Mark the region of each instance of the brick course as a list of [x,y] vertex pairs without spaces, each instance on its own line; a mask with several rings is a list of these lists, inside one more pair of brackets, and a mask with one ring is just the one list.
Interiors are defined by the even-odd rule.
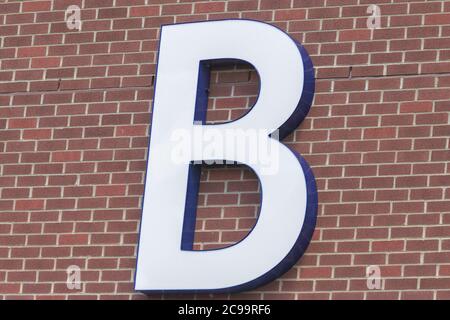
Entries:
[[[111,299],[144,299],[148,297],[133,291],[133,283],[159,34],[161,24],[231,18],[259,19],[280,27],[306,47],[316,67],[316,95],[310,112],[304,122],[284,142],[304,156],[314,170],[319,192],[319,210],[316,230],[307,252],[295,266],[279,279],[253,291],[230,295],[189,295],[184,298],[325,299],[450,299],[450,1],[365,0],[252,0],[210,1],[170,0],[161,1],[129,0],[94,1],[90,0],[14,1],[2,0],[0,8],[0,298]],[[259,186],[255,175],[247,168],[204,168],[200,190],[195,249],[223,247],[244,238],[255,222],[258,210]],[[208,116],[210,122],[228,121],[241,115],[255,102],[259,81],[257,73],[246,65],[233,65],[212,71]],[[82,31],[68,30],[65,21],[65,9],[72,4],[81,6]],[[365,282],[367,265],[380,265],[383,279],[382,290],[369,290]],[[66,288],[66,267],[76,264],[81,268],[82,289],[71,291]],[[367,6],[377,3],[381,10],[382,29],[367,30]],[[176,298],[176,295],[153,295],[148,298]]]

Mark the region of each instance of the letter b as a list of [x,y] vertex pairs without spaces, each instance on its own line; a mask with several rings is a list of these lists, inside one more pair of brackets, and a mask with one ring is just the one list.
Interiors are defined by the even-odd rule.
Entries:
[[[266,283],[278,277],[296,263],[308,245],[315,226],[317,206],[317,195],[314,177],[306,162],[301,157],[268,134],[264,140],[271,150],[277,150],[278,167],[275,173],[266,174],[260,163],[250,163],[240,154],[234,153],[227,141],[221,144],[213,139],[217,146],[215,159],[244,163],[251,167],[260,180],[262,192],[261,208],[256,224],[247,237],[235,245],[217,250],[193,251],[192,247],[195,219],[195,210],[198,187],[198,170],[191,161],[211,160],[196,152],[189,154],[184,161],[176,162],[170,157],[175,146],[171,138],[175,131],[192,132],[199,128],[218,132],[220,136],[226,136],[225,132],[253,129],[279,129],[280,139],[294,130],[308,113],[314,93],[314,74],[312,64],[306,51],[286,34],[277,28],[264,23],[246,20],[226,20],[163,26],[161,33],[160,48],[152,120],[135,285],[136,290],[147,292],[162,291],[201,292],[230,292],[247,290]],[[253,64],[260,77],[260,90],[257,102],[247,114],[235,121],[216,125],[196,124],[204,119],[206,104],[205,88],[208,82],[208,64],[218,60],[237,59]],[[204,146],[204,141],[192,135],[190,140],[194,149]]]

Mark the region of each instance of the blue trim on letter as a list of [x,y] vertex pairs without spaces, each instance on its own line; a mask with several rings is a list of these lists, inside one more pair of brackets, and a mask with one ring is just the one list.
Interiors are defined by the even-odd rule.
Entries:
[[[201,165],[192,163],[189,166],[186,196],[185,210],[183,224],[181,247],[181,250],[193,250],[193,245],[195,233],[197,203],[201,173]],[[196,103],[195,107],[194,122],[201,122],[203,125],[206,121],[210,75],[210,66],[205,62],[200,62],[197,89]]]

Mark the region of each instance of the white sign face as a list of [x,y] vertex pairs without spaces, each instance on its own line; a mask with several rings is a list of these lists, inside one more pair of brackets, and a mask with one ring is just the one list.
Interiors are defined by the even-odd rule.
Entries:
[[[146,292],[232,292],[252,289],[277,278],[295,264],[307,248],[315,226],[317,206],[317,195],[314,177],[305,160],[274,138],[279,131],[281,139],[295,129],[308,113],[314,93],[314,72],[310,58],[304,49],[278,28],[261,22],[245,20],[223,20],[162,26],[152,121],[135,284],[135,290]],[[193,251],[196,203],[200,171],[193,161],[223,160],[245,164],[255,172],[261,182],[262,198],[258,220],[248,236],[236,244],[223,249],[203,251]],[[260,76],[260,92],[257,102],[247,114],[233,122],[211,125],[204,125],[209,71],[208,66],[216,60],[242,59],[254,66]],[[233,143],[245,132],[259,131],[257,140],[247,139],[247,149],[253,148],[251,154],[259,154],[261,148],[267,148],[263,161],[249,161],[247,153]],[[180,146],[180,136],[186,135],[191,146],[179,157],[174,157]],[[271,164],[271,170],[265,170],[268,159]]]

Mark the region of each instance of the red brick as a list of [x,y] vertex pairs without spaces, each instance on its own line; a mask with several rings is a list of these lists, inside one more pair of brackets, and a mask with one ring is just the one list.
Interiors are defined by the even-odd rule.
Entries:
[[46,68],[59,67],[61,62],[61,59],[57,57],[43,57],[39,58],[33,58],[31,63],[31,67],[34,68]]
[[26,1],[28,2],[24,2],[22,8],[23,12],[32,12],[43,11],[47,11],[51,9],[51,1]]

